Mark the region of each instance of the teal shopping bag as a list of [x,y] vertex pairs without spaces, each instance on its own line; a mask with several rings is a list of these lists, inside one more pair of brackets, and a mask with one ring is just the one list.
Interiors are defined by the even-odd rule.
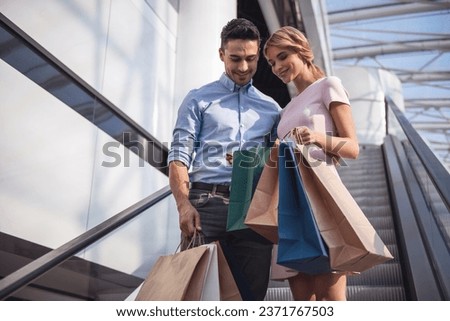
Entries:
[[317,274],[331,272],[327,248],[321,236],[305,191],[301,177],[297,167],[297,163],[294,153],[294,146],[288,142],[281,142],[279,149],[279,196],[278,213],[279,235],[277,264],[308,274]]
[[246,150],[241,150],[233,152],[233,164],[230,195],[227,222],[227,231],[236,231],[249,229],[244,222],[245,218],[251,202],[252,198],[266,161],[270,152],[270,148],[266,147],[259,147]]

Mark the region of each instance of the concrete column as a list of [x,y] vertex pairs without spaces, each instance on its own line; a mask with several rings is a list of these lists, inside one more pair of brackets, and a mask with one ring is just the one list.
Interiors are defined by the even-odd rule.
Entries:
[[224,70],[223,62],[219,59],[220,35],[221,31],[224,25],[230,20],[237,17],[237,0],[191,0],[187,1],[180,1],[178,24],[175,82],[174,101],[173,108],[178,109],[179,105],[184,97],[190,89],[197,88],[207,83],[218,79]]

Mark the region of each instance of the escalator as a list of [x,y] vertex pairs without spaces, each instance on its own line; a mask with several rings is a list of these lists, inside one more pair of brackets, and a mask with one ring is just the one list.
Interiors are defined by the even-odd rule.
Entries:
[[[348,300],[380,300],[392,301],[401,300],[450,300],[449,209],[449,174],[437,171],[439,167],[428,153],[420,157],[419,162],[426,170],[420,169],[418,164],[410,168],[410,163],[416,164],[415,155],[421,155],[430,149],[413,136],[398,141],[388,134],[383,146],[363,145],[358,160],[346,160],[348,166],[339,167],[339,171],[343,181],[395,258],[359,275],[350,276],[348,282]],[[52,249],[0,232],[0,300],[124,300],[142,281],[149,269],[164,249],[176,249],[179,236],[176,215],[167,215],[167,222],[157,222],[163,218],[161,214],[176,213],[176,206],[167,186],[89,230],[58,248]],[[0,58],[108,134],[129,149],[143,141],[152,142],[148,154],[140,153],[140,157],[166,175],[167,148],[64,66],[63,66],[3,17],[0,32]],[[124,272],[113,266],[106,266],[84,258],[84,252],[94,251],[127,229],[133,231],[137,230],[153,237],[148,253],[137,253],[146,259],[144,264],[131,267],[132,272]],[[271,282],[266,300],[291,300],[290,293],[285,282]],[[126,249],[112,251],[110,255],[125,262],[133,247],[131,243]],[[93,119],[86,109],[94,103],[101,117]],[[33,71],[46,69],[47,80],[38,79]],[[133,133],[128,141],[123,140],[125,131]],[[58,80],[58,86],[48,86],[54,79]],[[407,146],[411,144],[421,146],[413,150]],[[136,226],[146,226],[145,231],[138,230]],[[430,186],[436,186],[437,190],[430,193]],[[160,238],[160,229],[168,232]],[[82,99],[73,101],[72,96]]]
[[[405,241],[399,241],[406,233],[396,224],[394,198],[387,173],[386,158],[392,158],[394,155],[386,155],[383,146],[366,145],[361,147],[360,156],[357,160],[346,160],[346,165],[339,168],[339,172],[344,183],[395,258],[358,275],[348,276],[348,301],[394,301],[417,300],[417,293],[424,291],[426,296],[433,295],[427,280],[426,290],[416,289],[421,284],[411,284],[415,282],[408,269],[407,257],[402,246]],[[54,252],[67,252],[71,244],[66,244],[59,249],[53,250],[42,248],[42,258],[25,258],[39,269],[49,270],[36,280],[12,294],[1,298],[9,300],[124,300],[144,279],[131,275],[66,254],[68,259],[60,258],[61,265],[55,261],[55,269],[45,268],[45,264],[35,264],[46,255],[50,258],[57,256]],[[109,225],[123,226],[129,221],[133,221],[132,215],[139,219],[139,215],[157,215],[159,202],[174,202],[167,187],[156,199],[151,197],[153,203],[144,200],[132,210],[127,210],[107,222],[101,223],[106,227],[98,226],[96,233],[104,229],[104,235],[116,233],[113,227],[105,228]],[[270,281],[266,300],[275,301],[292,300],[290,292],[286,282]],[[2,241],[2,259],[6,258],[5,253],[11,251],[6,255],[26,256],[26,246],[33,246],[22,240],[17,240],[6,249]],[[434,299],[449,299],[441,288],[440,296]],[[0,280],[0,294],[4,294],[2,287],[4,280]],[[422,262],[414,261],[409,263],[419,267]],[[415,253],[416,260],[424,260]],[[80,243],[74,239],[73,244]],[[114,255],[125,255],[123,252]],[[98,234],[100,240],[103,234]],[[79,249],[73,249],[74,254]],[[22,276],[28,274],[25,270]],[[420,277],[428,278],[425,274]],[[32,270],[32,266],[27,269]]]
[[[348,277],[347,298],[351,301],[398,301],[407,300],[396,238],[395,226],[391,209],[390,199],[383,154],[381,146],[367,145],[360,147],[360,157],[355,160],[345,160],[345,165],[338,168],[342,180],[375,229],[395,259],[376,266],[358,275],[352,275]],[[271,285],[266,300],[287,300],[291,299],[290,291],[286,282],[271,281]]]
[[[158,237],[158,225],[154,224],[146,230],[150,233],[156,235],[156,242],[150,246],[149,252],[141,255],[146,258],[146,266],[133,266],[134,273],[127,273],[111,266],[106,266],[84,258],[87,251],[102,253],[111,243],[116,244],[116,240],[122,233],[133,230],[148,222],[158,222],[156,216],[160,216],[161,211],[171,211],[170,205],[172,201],[170,190],[168,186],[120,212],[70,241],[55,249],[51,249],[29,241],[4,233],[0,233],[0,296],[0,300],[58,301],[62,300],[79,301],[99,301],[124,300],[142,281],[149,268],[156,259],[156,255],[152,255],[158,242],[170,248],[176,249],[179,235],[176,219],[170,224],[175,227],[173,235],[167,230],[168,239],[162,239]],[[129,261],[132,256],[133,247],[125,246],[126,251],[116,251],[108,255],[119,261]]]
[[[120,271],[88,261],[76,256],[72,256],[64,262],[49,271],[31,283],[4,299],[12,301],[83,301],[106,300],[123,300],[131,290],[135,288],[142,282],[142,278],[124,273]],[[0,275],[7,276],[51,252],[52,249],[0,232]]]
[[391,203],[382,150],[380,146],[362,146],[358,160],[346,160],[347,166],[339,167],[339,173],[344,183],[394,257],[394,259],[371,269],[358,275],[350,276],[348,280],[348,300],[355,300],[374,301],[378,300],[389,301],[405,300],[406,296],[399,255]]

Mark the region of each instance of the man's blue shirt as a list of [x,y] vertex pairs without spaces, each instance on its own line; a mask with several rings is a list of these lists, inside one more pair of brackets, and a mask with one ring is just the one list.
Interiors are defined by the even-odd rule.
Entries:
[[169,163],[174,160],[178,160],[184,163],[190,170],[190,181],[217,184],[230,184],[231,179],[232,167],[226,160],[226,153],[232,154],[236,150],[243,150],[258,146],[266,146],[268,139],[276,137],[276,126],[279,120],[280,107],[272,98],[262,93],[250,83],[241,87],[236,84],[224,73],[219,80],[208,84],[198,89],[191,90],[182,102],[178,112],[178,118],[173,133],[173,140],[168,158]]

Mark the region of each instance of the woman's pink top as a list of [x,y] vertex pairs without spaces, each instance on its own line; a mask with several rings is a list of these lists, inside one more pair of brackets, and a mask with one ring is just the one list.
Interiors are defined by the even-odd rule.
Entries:
[[[322,78],[314,82],[302,92],[291,100],[288,104],[282,111],[277,133],[279,138],[282,139],[288,134],[291,129],[301,126],[305,126],[313,130],[323,132],[331,136],[336,136],[336,128],[329,110],[331,102],[340,102],[350,106],[348,95],[339,78],[331,75],[330,77]],[[331,157],[325,154],[322,149],[314,145],[309,148],[311,157],[332,163]]]

